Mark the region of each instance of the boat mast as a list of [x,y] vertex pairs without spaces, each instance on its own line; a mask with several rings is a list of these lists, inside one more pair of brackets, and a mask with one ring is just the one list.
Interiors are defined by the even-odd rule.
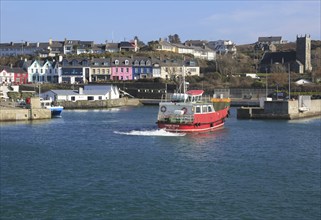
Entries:
[[185,65],[183,65],[183,94],[187,93],[186,92],[185,81]]

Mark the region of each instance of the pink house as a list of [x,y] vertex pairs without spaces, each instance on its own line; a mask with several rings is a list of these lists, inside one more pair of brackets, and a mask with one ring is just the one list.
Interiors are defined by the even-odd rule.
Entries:
[[132,62],[131,58],[121,57],[117,58],[112,58],[111,69],[111,79],[114,80],[131,80],[133,79],[132,70]]

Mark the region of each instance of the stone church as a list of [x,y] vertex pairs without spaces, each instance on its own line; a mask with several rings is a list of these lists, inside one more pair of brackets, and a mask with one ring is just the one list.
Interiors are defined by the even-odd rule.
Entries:
[[312,71],[311,58],[311,38],[309,34],[304,36],[297,36],[296,43],[296,51],[276,52],[265,52],[261,60],[259,68],[259,72],[286,72],[290,71],[302,74],[308,72]]

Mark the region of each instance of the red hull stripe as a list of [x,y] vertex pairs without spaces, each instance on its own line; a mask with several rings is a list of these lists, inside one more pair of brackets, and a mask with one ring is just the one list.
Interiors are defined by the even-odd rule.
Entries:
[[222,123],[212,127],[202,128],[196,128],[188,129],[190,128],[182,129],[176,129],[166,128],[166,125],[165,124],[159,125],[159,128],[164,129],[167,131],[172,132],[204,132],[214,130],[218,128],[223,126],[224,124],[224,122],[222,122]]

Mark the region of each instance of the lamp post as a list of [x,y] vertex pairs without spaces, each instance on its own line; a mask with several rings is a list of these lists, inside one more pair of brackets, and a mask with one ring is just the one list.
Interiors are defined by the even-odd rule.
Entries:
[[278,83],[276,83],[276,88],[277,86],[276,90],[276,94],[277,98],[278,101]]

